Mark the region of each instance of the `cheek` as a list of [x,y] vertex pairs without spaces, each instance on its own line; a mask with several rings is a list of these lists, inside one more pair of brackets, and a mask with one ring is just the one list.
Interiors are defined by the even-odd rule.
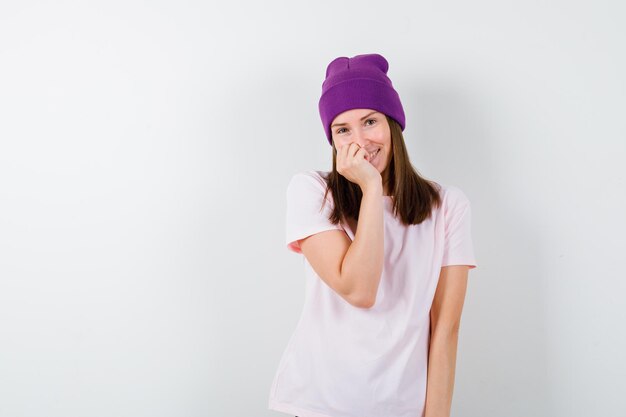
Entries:
[[391,146],[388,146],[387,148],[386,157],[386,161],[390,161],[392,156],[392,150]]
[[376,135],[376,141],[381,144],[384,144],[385,147],[388,148],[391,146],[391,142],[390,138],[386,132],[385,132],[381,129]]

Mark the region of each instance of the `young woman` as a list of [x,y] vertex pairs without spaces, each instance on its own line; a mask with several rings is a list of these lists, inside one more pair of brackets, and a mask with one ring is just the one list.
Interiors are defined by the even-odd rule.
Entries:
[[306,282],[305,302],[299,321],[278,365],[269,396],[269,409],[301,417],[448,417],[451,407],[459,327],[469,269],[476,267],[470,228],[471,218],[470,202],[460,188],[423,179],[411,165],[404,141],[405,116],[399,97],[387,75],[389,63],[379,53],[335,58],[328,66],[319,104],[319,111],[328,141],[332,148],[332,172],[304,171],[294,175],[287,188],[286,243],[290,251],[303,254]]

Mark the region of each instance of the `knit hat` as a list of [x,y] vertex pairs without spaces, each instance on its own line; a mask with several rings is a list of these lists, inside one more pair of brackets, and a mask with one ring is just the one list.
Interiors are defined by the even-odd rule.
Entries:
[[326,78],[322,85],[322,92],[319,102],[319,111],[322,122],[329,143],[332,147],[332,137],[330,126],[335,117],[345,111],[357,108],[366,108],[378,111],[392,118],[400,124],[402,131],[405,127],[405,116],[399,96],[387,75],[389,65],[386,59],[380,54],[365,54],[352,57],[338,57],[329,63],[326,70]]

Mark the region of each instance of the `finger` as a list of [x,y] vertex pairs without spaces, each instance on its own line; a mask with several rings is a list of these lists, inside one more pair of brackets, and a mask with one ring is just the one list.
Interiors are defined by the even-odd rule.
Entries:
[[[351,145],[350,151],[350,155],[354,158],[357,157],[358,152],[362,149],[358,144],[353,142]],[[353,145],[355,146],[352,146]]]
[[347,158],[350,146],[350,144],[345,144],[342,148],[342,156],[344,157],[344,161]]
[[337,164],[338,168],[342,169],[344,166],[346,162],[347,150],[348,146],[344,144],[345,145],[341,146],[337,149]]
[[353,157],[361,159],[366,159],[367,161],[368,155],[368,154],[364,147],[360,147],[359,145],[359,148]]
[[342,162],[345,161],[346,158],[348,145],[345,145],[345,144],[337,149],[337,157],[338,161]]
[[354,143],[351,143],[344,145],[342,154],[343,152],[344,161],[347,161],[354,152]]

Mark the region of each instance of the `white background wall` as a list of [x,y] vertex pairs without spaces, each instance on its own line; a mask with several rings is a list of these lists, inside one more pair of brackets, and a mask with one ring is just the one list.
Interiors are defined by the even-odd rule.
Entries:
[[402,100],[407,117],[405,137],[414,166],[427,178],[461,187],[472,201],[474,241],[479,268],[472,270],[461,329],[452,415],[459,417],[622,416],[626,345],[624,300],[626,109],[626,7],[621,1],[603,1],[293,2],[110,1],[0,2],[0,417],[278,416],[266,408],[271,379],[301,310],[304,286],[301,256],[287,252],[284,240],[285,187],[295,171],[331,168],[331,154],[316,110],[326,65],[335,57],[377,52],[389,59],[389,74]]

